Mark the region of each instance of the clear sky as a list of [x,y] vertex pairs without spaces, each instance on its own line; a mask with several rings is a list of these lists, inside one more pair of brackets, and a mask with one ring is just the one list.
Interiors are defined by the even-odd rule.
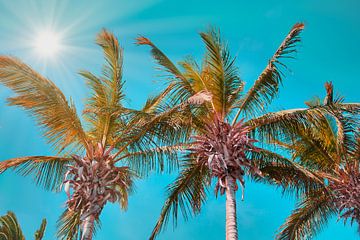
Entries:
[[[81,69],[88,69],[97,73],[103,61],[100,50],[94,43],[95,34],[105,27],[117,35],[125,50],[124,78],[126,82],[127,104],[135,108],[141,106],[148,95],[155,93],[163,86],[147,48],[134,46],[134,38],[141,34],[150,38],[175,61],[190,54],[199,59],[204,50],[198,32],[212,25],[220,28],[232,51],[236,56],[242,79],[250,86],[261,72],[281,41],[295,22],[301,21],[307,24],[297,59],[289,64],[291,71],[285,79],[278,98],[272,106],[272,110],[277,110],[304,106],[303,102],[315,95],[324,96],[323,83],[332,80],[337,92],[345,96],[348,101],[360,101],[358,72],[360,65],[360,28],[359,1],[314,0],[294,1],[267,0],[261,1],[225,0],[221,1],[201,0],[163,1],[159,0],[133,1],[70,1],[0,0],[0,53],[18,56],[54,81],[64,92],[67,97],[72,96],[78,109],[82,109],[87,92],[83,81],[76,73]],[[108,204],[101,215],[102,227],[95,240],[122,239],[130,240],[147,239],[158,216],[164,199],[164,188],[176,175],[152,175],[149,179],[138,181],[136,192],[130,199],[129,210],[124,214],[117,205]],[[29,177],[25,178],[10,172],[0,175],[0,215],[11,209],[16,213],[29,240],[44,216],[49,220],[45,240],[54,239],[56,221],[63,209],[66,194],[45,192],[34,185]],[[239,239],[264,240],[271,239],[293,207],[294,199],[282,196],[280,191],[270,187],[248,182],[243,203],[239,199],[238,212]],[[1,85],[0,90],[0,159],[31,155],[48,155],[53,154],[33,120],[20,109],[6,106],[5,99],[11,93]],[[180,221],[176,230],[170,226],[158,238],[164,240],[191,239],[224,239],[225,209],[223,196],[216,200],[212,195],[200,215],[186,222]],[[44,60],[35,53],[33,44],[38,35],[45,30],[61,34],[63,46],[56,58]],[[323,231],[314,239],[358,239],[355,227],[345,226],[334,217]]]

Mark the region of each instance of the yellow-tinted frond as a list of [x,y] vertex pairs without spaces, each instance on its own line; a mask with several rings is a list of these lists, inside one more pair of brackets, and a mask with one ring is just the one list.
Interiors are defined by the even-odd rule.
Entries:
[[206,82],[209,87],[209,91],[213,94],[213,100],[217,113],[224,118],[228,114],[232,107],[232,105],[239,96],[239,88],[242,89],[242,82],[238,75],[238,69],[235,65],[235,58],[231,56],[226,44],[223,43],[219,32],[214,29],[210,29],[209,31],[200,33],[201,36],[206,46],[206,52],[202,71],[206,72]]
[[[200,70],[195,61],[189,59],[179,63],[184,68],[184,75],[187,79],[191,79],[193,81],[191,82],[192,86],[193,92],[198,93],[202,91],[206,91],[207,92],[212,93],[213,88],[212,77],[209,70],[207,69]],[[211,110],[217,112],[221,111],[221,105],[217,104],[219,102],[215,102],[215,103],[215,105],[213,100],[210,101],[211,106]]]
[[15,215],[13,212],[9,212],[5,215],[0,217],[0,239],[3,240],[25,240],[25,238],[22,232],[21,228]]
[[87,71],[81,71],[80,74],[86,79],[88,84],[92,90],[92,95],[88,102],[85,110],[86,118],[91,124],[92,126],[91,134],[96,142],[100,142],[104,145],[111,141],[119,126],[119,115],[123,109],[121,103],[124,97],[123,90],[122,72],[123,58],[123,49],[121,48],[117,39],[113,34],[105,30],[101,31],[96,38],[96,42],[103,50],[104,57],[106,62],[103,67],[102,76],[98,77]]
[[147,113],[153,113],[158,107],[161,103],[165,101],[168,96],[168,95],[172,90],[175,84],[173,83],[171,83],[159,94],[156,96],[148,99],[145,105],[142,109],[142,112]]
[[54,83],[39,74],[16,58],[4,56],[0,56],[0,83],[4,84],[15,92],[16,96],[8,99],[10,104],[20,106],[29,111],[31,115],[36,117],[39,125],[45,128],[44,134],[51,143],[60,151],[72,144],[82,144],[85,148],[87,145],[86,135],[82,127],[73,104],[69,105],[64,95],[57,87]]

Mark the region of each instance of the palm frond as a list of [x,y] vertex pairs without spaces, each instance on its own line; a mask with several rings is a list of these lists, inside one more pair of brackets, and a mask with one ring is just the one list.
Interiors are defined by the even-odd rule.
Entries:
[[292,109],[269,113],[263,115],[257,118],[254,118],[246,122],[245,121],[245,125],[250,126],[253,130],[257,137],[260,142],[270,142],[274,139],[281,139],[285,136],[294,140],[296,136],[296,132],[298,132],[310,125],[317,125],[325,117],[324,112],[321,106],[321,107]]
[[80,218],[80,214],[72,211],[66,210],[65,210],[60,217],[57,222],[57,238],[61,240],[77,240],[81,234],[80,229],[80,225],[81,223]]
[[13,212],[7,212],[7,214],[3,216],[0,217],[0,240],[25,240],[25,238],[22,232],[21,228],[15,215]]
[[43,219],[39,229],[35,232],[35,240],[42,240],[44,236],[45,231],[47,223],[46,219]]
[[144,151],[130,152],[123,156],[121,156],[119,160],[124,159],[129,167],[135,170],[139,176],[147,176],[150,172],[155,171],[162,172],[166,169],[169,173],[174,169],[178,168],[178,159],[179,151],[183,151],[189,145],[185,144],[178,144],[176,145],[170,145],[153,148],[147,149],[142,150]]
[[133,193],[135,190],[134,178],[135,179],[139,177],[139,175],[129,167],[121,167],[117,169],[122,175],[122,184],[116,184],[115,188],[120,194],[117,199],[118,203],[119,203],[122,210],[126,210],[128,209],[128,205],[129,195]]
[[346,103],[338,102],[340,103],[336,103],[336,109],[340,109],[338,110],[345,112],[352,114],[359,114],[360,112],[360,104],[358,103]]
[[320,169],[324,171],[332,169],[336,165],[337,157],[336,153],[332,149],[327,146],[319,139],[313,138],[310,136],[302,135],[301,140],[297,141],[293,144],[292,150],[294,150],[293,158],[298,159],[301,163],[307,167],[314,169]]
[[281,155],[271,151],[264,149],[260,149],[255,152],[248,153],[248,158],[253,161],[257,165],[263,176],[262,178],[255,174],[252,174],[253,179],[258,182],[262,182],[268,184],[280,186],[284,192],[291,193],[295,193],[298,197],[306,193],[314,191],[316,189],[323,187],[321,178],[317,176],[315,172],[310,171],[299,164]]
[[73,160],[70,158],[59,157],[45,156],[30,156],[28,157],[15,158],[0,162],[0,173],[5,171],[8,169],[12,169],[16,171],[20,174],[24,176],[33,175],[35,182],[39,185],[43,187],[48,190],[59,191],[59,187],[63,180],[64,175],[67,169],[67,165]]
[[334,88],[332,82],[326,82],[325,85],[326,92],[326,96],[324,100],[324,107],[327,112],[336,123],[336,128],[337,133],[335,138],[336,140],[336,146],[337,154],[338,158],[336,159],[340,164],[341,158],[346,161],[343,156],[345,156],[353,151],[352,147],[354,146],[354,138],[353,140],[355,126],[359,123],[358,116],[360,104],[351,104],[344,108],[343,105],[344,98],[340,96],[334,100]]
[[69,104],[62,92],[56,87],[54,83],[39,74],[16,58],[4,56],[0,56],[0,83],[4,84],[15,92],[16,96],[8,99],[10,105],[15,105],[20,106],[27,110],[32,116],[36,117],[39,125],[45,128],[44,135],[55,148],[61,151],[71,144],[82,144],[82,146],[87,147],[87,138],[76,112],[75,106],[71,103]]
[[[205,71],[200,69],[195,60],[189,58],[179,63],[182,67],[184,69],[184,73],[183,74],[187,79],[191,79],[191,83],[193,92],[198,93],[202,91],[205,91],[211,93],[212,86],[211,77],[208,73],[209,73],[209,71]],[[211,102],[211,107],[212,111],[216,111],[216,110],[213,99],[211,99],[210,104]]]
[[333,130],[328,118],[324,117],[323,119],[319,120],[317,125],[310,125],[307,127],[302,129],[298,129],[295,133],[296,135],[296,139],[288,139],[287,148],[292,154],[292,158],[300,162],[304,166],[310,169],[325,171],[333,169],[338,159],[336,140]]
[[354,141],[354,132],[356,127],[359,123],[358,120],[358,116],[352,113],[351,114],[344,112],[337,108],[337,104],[329,107],[328,112],[335,121],[337,130],[336,136],[335,141],[336,139],[337,156],[339,156],[338,161],[340,164],[340,158],[346,161],[345,156],[353,151]]
[[320,190],[310,195],[308,195],[297,204],[297,207],[287,219],[285,223],[281,227],[281,232],[277,235],[277,239],[282,240],[295,240],[312,239],[316,234],[327,222],[329,217],[335,213],[331,202],[331,198],[326,194],[325,190]]
[[205,167],[196,163],[196,160],[189,158],[191,159],[184,160],[181,171],[175,182],[168,186],[167,191],[168,195],[157,222],[149,239],[155,239],[156,237],[169,221],[170,216],[172,216],[174,225],[176,225],[179,212],[180,211],[185,220],[191,215],[199,213],[202,205],[206,200],[206,195],[208,186],[210,183],[210,177],[208,169]]
[[148,99],[145,104],[141,111],[148,114],[156,112],[156,111],[163,101],[165,101],[169,93],[172,89],[174,85],[174,83],[171,83],[159,94],[158,95]]
[[358,167],[359,167],[359,162],[358,162],[360,158],[360,129],[357,129],[357,131],[355,133],[354,139],[355,137],[354,145],[352,149],[353,149],[353,152],[351,153],[351,157],[352,155],[354,159]]
[[281,68],[286,69],[286,65],[279,60],[282,58],[294,58],[292,54],[296,52],[296,46],[299,41],[300,43],[300,34],[304,28],[304,24],[300,23],[295,24],[270,60],[264,71],[260,75],[252,87],[247,93],[242,100],[240,104],[239,109],[234,119],[234,123],[242,111],[247,116],[253,116],[256,114],[262,113],[265,107],[276,97],[278,92],[279,86],[282,82],[283,73],[281,72]]
[[217,112],[224,117],[228,114],[231,108],[231,104],[235,102],[238,98],[239,91],[242,87],[242,82],[238,75],[238,69],[235,65],[235,58],[232,57],[226,45],[221,40],[219,31],[211,28],[209,31],[200,33],[201,36],[206,46],[207,51],[205,56],[204,71],[208,73],[209,76],[206,80],[210,83],[206,83],[212,87],[208,90],[213,94],[213,101]]
[[[140,176],[146,176],[154,171],[159,172],[171,172],[176,169],[178,169],[179,156],[177,150],[181,149],[181,142],[188,138],[187,130],[182,129],[178,130],[169,128],[170,129],[163,129],[169,126],[158,124],[138,138],[137,141],[132,141],[131,138],[132,134],[128,135],[131,137],[122,143],[127,145],[119,156],[115,161],[121,161],[129,166]],[[140,129],[133,133],[133,137],[138,137],[141,131]]]
[[134,149],[140,149],[135,151],[142,151],[141,146],[152,144],[159,145],[169,145],[178,143],[182,139],[186,139],[190,134],[189,124],[183,125],[177,125],[171,122],[178,113],[183,113],[183,110],[190,106],[192,104],[188,101],[187,101],[165,109],[157,114],[149,114],[142,112],[137,112],[137,115],[131,124],[129,124],[130,128],[118,135],[120,136],[114,141],[118,144],[115,145],[118,150],[115,157],[130,147],[134,151]]
[[154,44],[153,44],[151,40],[143,36],[139,36],[136,40],[136,44],[139,45],[147,45],[151,47],[151,51],[152,55],[159,65],[163,67],[163,69],[173,75],[177,78],[181,79],[183,81],[187,82],[187,79],[183,76],[181,72],[163,52]]
[[[80,239],[82,233],[80,228],[81,222],[79,213],[73,211],[65,210],[60,217],[57,222],[57,239],[62,240],[76,240]],[[96,219],[93,234],[94,236],[101,227],[101,223],[99,219]]]
[[123,109],[122,108],[121,100],[125,97],[122,89],[123,85],[122,76],[123,54],[123,50],[119,45],[117,38],[111,33],[105,30],[104,30],[98,34],[96,41],[98,45],[102,47],[106,63],[104,64],[101,77],[97,77],[89,72],[85,71],[79,73],[86,79],[88,84],[93,91],[92,96],[89,100],[84,113],[87,115],[87,120],[92,124],[93,128],[91,132],[96,141],[101,143],[105,146],[108,141],[113,139],[119,125],[118,121],[121,120],[119,116]]
[[164,71],[170,74],[171,78],[170,79],[174,84],[172,90],[170,94],[172,98],[175,102],[181,102],[196,93],[193,90],[191,81],[187,78],[165,54],[149,39],[143,36],[139,36],[136,40],[136,45],[146,45],[150,46],[152,56],[161,67],[160,70]]

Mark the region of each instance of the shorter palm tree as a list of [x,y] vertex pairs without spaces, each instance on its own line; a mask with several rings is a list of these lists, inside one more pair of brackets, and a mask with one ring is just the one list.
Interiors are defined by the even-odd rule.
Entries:
[[294,161],[306,170],[311,172],[321,180],[320,184],[301,195],[296,208],[281,227],[281,230],[278,235],[278,239],[291,240],[309,239],[317,233],[327,222],[330,216],[337,215],[345,221],[349,220],[352,225],[355,221],[360,229],[360,175],[359,171],[360,153],[360,135],[358,119],[358,115],[359,111],[353,112],[349,112],[345,109],[341,108],[343,98],[333,99],[333,87],[331,83],[326,83],[327,95],[322,105],[318,98],[307,103],[311,108],[320,107],[327,109],[331,115],[325,115],[311,126],[297,129],[296,135],[291,136],[287,136],[277,143],[287,150],[291,154]]
[[176,105],[166,104],[162,102],[168,90],[148,100],[143,108],[139,110],[126,108],[123,104],[124,98],[122,74],[123,52],[116,37],[105,29],[97,37],[96,42],[102,48],[106,62],[100,77],[86,71],[79,72],[86,80],[91,90],[91,96],[88,100],[83,114],[87,129],[84,127],[73,104],[69,104],[64,95],[54,83],[37,73],[27,65],[15,58],[6,56],[0,56],[0,82],[14,91],[16,96],[9,99],[10,104],[22,107],[35,117],[40,126],[44,128],[44,135],[58,152],[58,156],[34,156],[15,158],[0,162],[0,172],[10,169],[15,169],[20,173],[24,175],[34,174],[36,182],[48,189],[59,190],[59,184],[63,187],[68,197],[66,204],[67,208],[59,219],[58,234],[59,239],[74,239],[80,236],[82,240],[92,239],[96,224],[105,205],[109,202],[119,202],[122,209],[126,209],[128,204],[128,196],[132,190],[134,177],[143,176],[152,171],[170,170],[177,166],[177,151],[183,147],[178,142],[188,137],[189,131],[186,126],[182,127],[182,114],[190,105],[199,104],[210,98],[205,93],[196,95],[183,102]]
[[[0,240],[25,240],[25,238],[23,234],[20,226],[16,217],[14,213],[9,211],[6,215],[0,217]],[[35,232],[34,239],[37,240],[42,240],[44,236],[44,234],[46,227],[46,223],[47,225],[46,219],[43,219],[39,229]]]

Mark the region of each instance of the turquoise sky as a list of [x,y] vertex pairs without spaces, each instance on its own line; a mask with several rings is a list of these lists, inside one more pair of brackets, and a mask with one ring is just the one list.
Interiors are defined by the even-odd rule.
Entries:
[[[323,83],[332,80],[337,92],[345,96],[348,101],[359,101],[359,86],[358,72],[360,65],[360,28],[359,1],[312,0],[296,1],[227,1],[196,0],[169,1],[161,0],[133,1],[59,1],[0,0],[0,53],[18,56],[54,81],[68,96],[72,96],[78,109],[82,109],[87,92],[83,81],[76,73],[81,69],[98,71],[103,61],[100,50],[94,43],[95,34],[104,27],[114,32],[119,38],[125,49],[125,64],[124,77],[126,81],[127,105],[139,108],[149,94],[154,94],[161,88],[162,84],[147,48],[134,46],[134,38],[141,34],[150,38],[175,61],[190,54],[200,58],[204,48],[197,33],[211,25],[219,27],[237,59],[242,77],[250,86],[261,72],[269,59],[293,24],[302,20],[306,26],[297,60],[290,63],[291,72],[287,74],[278,98],[272,106],[271,110],[277,110],[304,106],[303,102],[315,95],[324,96]],[[101,215],[102,227],[95,240],[121,239],[132,240],[147,239],[158,216],[164,199],[164,188],[176,175],[154,175],[147,179],[138,182],[136,193],[131,197],[128,212],[121,212],[119,206],[108,204]],[[55,222],[62,211],[66,195],[46,192],[36,187],[29,178],[17,176],[12,172],[0,175],[0,215],[11,209],[16,213],[29,240],[44,216],[49,220],[45,240],[55,239]],[[282,197],[280,191],[266,186],[248,182],[244,202],[238,202],[239,239],[262,240],[272,239],[277,229],[291,211],[294,201],[289,197]],[[1,85],[0,90],[0,159],[31,155],[53,155],[32,119],[19,109],[6,106],[5,99],[11,93]],[[165,240],[188,239],[224,239],[224,198],[215,199],[212,195],[200,215],[186,222],[180,221],[176,230],[170,226],[158,238]],[[61,39],[66,47],[56,58],[46,62],[35,54],[32,47],[34,37],[46,28],[63,34]],[[345,226],[334,217],[326,228],[314,239],[358,239],[355,227]]]

